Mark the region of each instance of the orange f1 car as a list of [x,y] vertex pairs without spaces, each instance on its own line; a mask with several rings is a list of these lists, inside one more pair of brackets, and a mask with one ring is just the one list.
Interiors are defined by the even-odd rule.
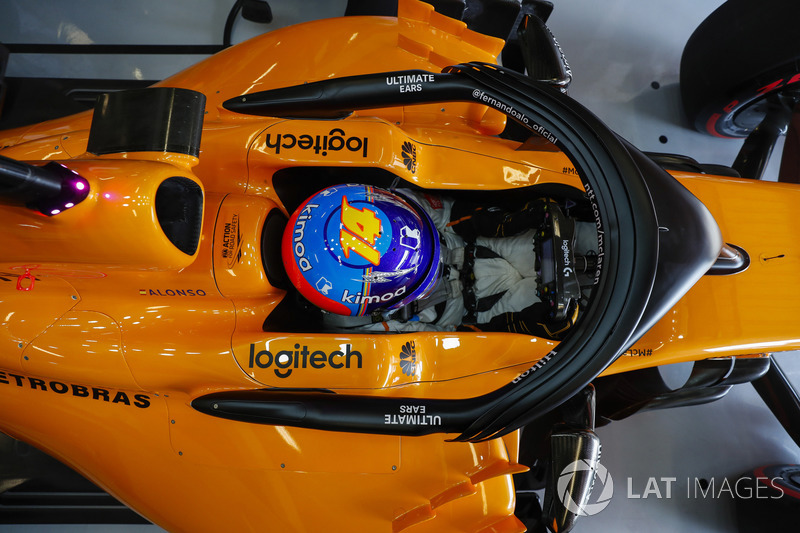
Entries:
[[[567,532],[589,497],[600,450],[594,425],[648,409],[706,402],[723,396],[733,383],[756,381],[774,406],[791,392],[768,353],[800,349],[795,318],[800,310],[800,242],[775,228],[795,227],[800,187],[713,174],[684,157],[642,154],[562,91],[570,71],[540,17],[525,17],[519,29],[528,75],[496,65],[504,41],[478,33],[414,0],[400,2],[398,17],[355,17],[317,21],[269,33],[230,48],[150,88],[103,95],[93,111],[0,133],[0,347],[0,430],[59,459],[156,524],[172,531],[438,531],[513,532],[543,527]],[[456,329],[383,332],[331,328],[299,290],[280,251],[289,218],[317,191],[344,183],[446,197],[509,211],[543,198],[555,207],[536,225],[537,297],[554,310],[532,331],[459,325]],[[514,491],[544,465],[544,513],[528,512]],[[574,223],[590,226],[596,245],[575,290]],[[657,366],[694,360],[693,376],[683,388],[671,391],[659,378]],[[560,473],[577,460],[588,467],[575,469],[566,492],[556,493]],[[753,205],[770,205],[768,213],[751,216]]]

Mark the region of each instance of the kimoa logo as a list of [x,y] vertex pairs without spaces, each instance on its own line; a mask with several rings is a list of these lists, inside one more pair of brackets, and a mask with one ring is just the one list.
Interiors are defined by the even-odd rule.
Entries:
[[293,236],[294,245],[293,250],[298,262],[298,265],[303,272],[310,270],[314,267],[309,260],[305,257],[305,246],[303,242],[305,230],[306,221],[311,218],[312,210],[320,206],[317,204],[306,204],[299,214],[294,227]]
[[359,351],[353,350],[351,345],[347,344],[340,350],[336,350],[329,353],[322,350],[309,350],[308,346],[294,345],[294,350],[281,350],[274,353],[268,350],[263,350],[256,352],[256,344],[250,344],[249,368],[268,368],[275,367],[274,372],[278,378],[288,378],[292,373],[294,369],[323,369],[327,367],[335,369],[350,369],[355,362],[357,368],[362,368],[362,355]]
[[406,293],[406,287],[402,286],[394,292],[389,292],[382,295],[363,295],[359,292],[351,295],[346,288],[342,294],[341,301],[348,304],[359,305],[365,303],[369,304],[374,303],[387,302]]
[[357,137],[353,136],[345,138],[345,133],[342,129],[334,128],[326,135],[319,135],[313,136],[306,134],[297,135],[286,133],[267,133],[265,141],[266,146],[275,150],[275,154],[280,154],[281,149],[292,149],[309,150],[313,149],[315,154],[327,156],[329,152],[336,152],[345,150],[356,153],[361,151],[361,157],[367,157],[368,137]]

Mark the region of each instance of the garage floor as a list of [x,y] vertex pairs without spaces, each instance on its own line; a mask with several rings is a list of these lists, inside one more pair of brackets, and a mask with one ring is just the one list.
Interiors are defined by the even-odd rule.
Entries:
[[[719,498],[696,496],[693,487],[700,478],[719,484],[758,464],[795,462],[800,453],[749,385],[737,385],[727,397],[713,404],[642,414],[598,430],[603,444],[602,461],[614,480],[614,495],[609,506],[596,516],[579,519],[575,532],[647,531],[651,533],[686,531],[711,533],[737,531],[732,500],[726,492]],[[642,150],[685,154],[705,163],[731,164],[742,142],[712,138],[692,131],[681,111],[678,86],[679,61],[684,44],[695,27],[722,2],[718,0],[605,0],[554,0],[555,8],[548,24],[564,49],[575,77],[569,93]],[[0,3],[0,41],[9,43],[196,44],[219,44],[232,0],[138,0],[122,3],[93,0],[5,0]],[[12,56],[7,76],[161,79],[205,56],[101,56],[21,54]],[[343,14],[345,1],[296,2],[271,0],[276,22],[265,27],[239,19],[234,29],[233,42],[239,42],[262,31],[300,21]],[[0,526],[0,531],[121,532],[161,531],[153,526]],[[800,361],[794,352],[776,357],[794,382],[800,385]],[[778,161],[775,157],[766,174],[775,179]],[[660,478],[672,478],[670,499],[665,496],[668,482]]]

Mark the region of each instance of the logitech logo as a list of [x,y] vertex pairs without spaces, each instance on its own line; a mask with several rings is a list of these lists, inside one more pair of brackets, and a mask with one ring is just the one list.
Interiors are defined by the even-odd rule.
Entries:
[[314,150],[314,153],[323,156],[327,156],[329,152],[336,152],[344,150],[355,153],[361,152],[361,157],[367,157],[368,138],[351,136],[346,139],[343,129],[335,128],[326,135],[320,135],[312,136],[307,134],[297,135],[286,133],[267,133],[265,141],[266,147],[274,149],[276,155],[280,154],[282,149]]
[[359,351],[353,350],[350,344],[343,345],[342,350],[336,350],[329,353],[322,350],[311,350],[305,345],[301,348],[299,344],[294,344],[294,350],[280,350],[274,353],[266,349],[256,352],[256,344],[250,344],[249,368],[259,368],[264,369],[274,367],[274,374],[280,378],[288,378],[292,373],[294,369],[323,369],[327,367],[334,369],[343,369],[362,368],[362,355]]
[[567,278],[574,271],[570,265],[571,263],[570,258],[571,254],[570,253],[569,243],[567,239],[563,239],[561,249],[563,253],[563,258],[564,264],[563,273]]

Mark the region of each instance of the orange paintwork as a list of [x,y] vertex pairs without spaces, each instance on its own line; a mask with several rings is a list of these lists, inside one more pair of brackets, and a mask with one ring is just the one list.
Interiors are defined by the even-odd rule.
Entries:
[[714,357],[735,356],[758,352],[774,352],[800,349],[800,334],[793,319],[800,310],[800,288],[796,282],[800,269],[800,243],[780,228],[795,228],[800,222],[800,216],[795,207],[800,199],[800,188],[794,185],[728,178],[699,176],[676,173],[676,177],[708,207],[721,229],[724,241],[746,249],[752,259],[747,271],[731,276],[704,276],[674,308],[623,356],[608,369],[607,373],[621,372],[649,366]]
[[195,259],[172,247],[158,225],[155,215],[154,201],[156,190],[165,179],[178,175],[197,181],[188,169],[164,162],[157,162],[105,159],[71,160],[68,167],[88,179],[92,196],[56,218],[50,218],[25,209],[9,210],[3,216],[3,231],[0,241],[5,248],[3,262],[28,264],[57,263],[67,258],[90,265],[99,272],[112,269],[135,270],[176,270],[188,266]]
[[[1,155],[27,161],[56,159],[88,178],[92,193],[84,203],[51,219],[14,206],[0,209],[0,430],[33,444],[65,462],[156,523],[173,531],[524,531],[513,515],[514,493],[510,474],[525,469],[517,464],[518,433],[479,444],[447,442],[444,435],[411,438],[338,433],[240,423],[202,415],[188,404],[199,395],[222,390],[270,387],[321,388],[378,396],[460,398],[485,394],[506,384],[554,348],[554,340],[504,333],[421,333],[392,335],[300,334],[263,331],[263,322],[285,295],[269,283],[261,264],[261,226],[272,208],[288,212],[272,183],[276,172],[293,167],[361,167],[395,175],[424,188],[501,190],[554,181],[582,188],[569,160],[547,143],[518,151],[519,144],[495,136],[505,126],[502,114],[477,104],[424,105],[363,111],[341,121],[288,120],[239,115],[222,109],[222,102],[237,95],[337,76],[415,68],[436,72],[446,65],[473,60],[494,62],[503,42],[471,32],[419,2],[401,2],[399,18],[353,18],[312,22],[261,36],[225,51],[158,84],[199,90],[208,98],[200,157],[136,153],[99,157],[85,153],[91,112],[0,134]],[[687,360],[800,348],[800,337],[782,317],[797,316],[800,299],[796,285],[800,244],[771,229],[795,226],[799,187],[675,174],[714,213],[726,241],[749,249],[754,263],[742,274],[704,278],[607,373]],[[152,212],[155,187],[169,176],[184,176],[204,189],[204,216],[199,250],[190,256],[176,250],[161,232]],[[357,139],[334,152],[299,143],[302,136]],[[413,375],[400,369],[401,347],[413,340],[418,358]],[[399,153],[404,141],[417,145],[417,173],[406,168]],[[304,349],[325,355],[322,366],[295,365]],[[36,279],[32,291],[16,291],[15,281],[28,270]],[[790,296],[777,305],[768,295]]]

